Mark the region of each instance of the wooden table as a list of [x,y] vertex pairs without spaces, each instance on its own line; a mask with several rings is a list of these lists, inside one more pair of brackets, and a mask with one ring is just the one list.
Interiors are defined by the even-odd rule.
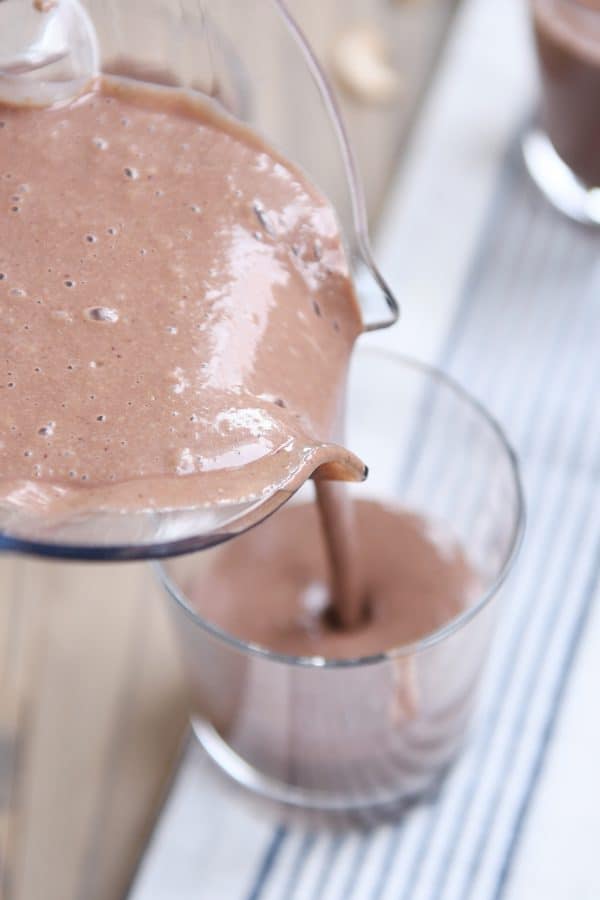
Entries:
[[[123,896],[186,730],[185,697],[164,606],[149,568],[140,564],[102,565],[67,564],[8,557],[0,560],[0,899],[5,900],[110,900]],[[420,94],[430,73],[452,6],[452,0],[406,0],[395,4],[386,0],[298,0],[297,11],[323,61],[329,61],[332,44],[342,28],[355,21],[380,21],[388,36],[405,86],[398,100],[385,107],[366,106],[343,98],[344,110],[364,178],[371,218],[376,215]],[[285,78],[276,88],[285,91]]]

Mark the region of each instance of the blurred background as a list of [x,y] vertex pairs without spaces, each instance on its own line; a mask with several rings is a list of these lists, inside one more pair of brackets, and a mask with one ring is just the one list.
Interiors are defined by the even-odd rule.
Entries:
[[398,165],[421,99],[434,73],[437,59],[451,19],[460,0],[347,0],[343,2],[311,0],[292,0],[289,6],[309,37],[336,90],[362,175],[371,225],[375,225],[385,199],[386,188]]

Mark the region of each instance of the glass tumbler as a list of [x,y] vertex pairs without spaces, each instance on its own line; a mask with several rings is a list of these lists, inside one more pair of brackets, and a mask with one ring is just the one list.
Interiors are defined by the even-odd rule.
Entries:
[[414,643],[364,658],[340,660],[283,656],[237,639],[204,619],[186,599],[187,587],[202,591],[202,575],[224,549],[218,548],[155,565],[168,597],[189,686],[193,731],[207,753],[232,779],[276,801],[317,809],[345,811],[409,803],[436,789],[465,739],[479,677],[487,655],[501,589],[519,548],[524,519],[523,500],[516,459],[499,427],[480,405],[440,372],[393,354],[370,350],[357,353],[350,372],[347,442],[371,467],[367,483],[351,487],[354,496],[386,501],[414,512],[454,534],[480,578],[481,592],[460,615]]
[[530,174],[549,200],[559,209],[572,218],[586,224],[600,224],[600,0],[530,0],[530,4],[542,89],[538,122],[526,132],[523,142],[524,158]]

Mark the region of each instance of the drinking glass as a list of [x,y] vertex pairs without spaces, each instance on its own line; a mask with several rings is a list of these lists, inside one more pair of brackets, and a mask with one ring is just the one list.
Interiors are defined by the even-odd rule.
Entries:
[[436,789],[464,742],[505,579],[514,564],[525,520],[517,461],[496,421],[461,388],[437,370],[389,353],[365,351],[357,354],[350,375],[347,444],[370,464],[368,482],[352,487],[353,496],[381,500],[410,510],[457,539],[480,578],[481,592],[458,616],[416,642],[361,659],[296,658],[271,652],[268,647],[251,645],[221,630],[195,610],[185,593],[193,582],[195,595],[202,591],[202,574],[213,565],[222,547],[155,565],[168,597],[189,688],[193,731],[209,756],[231,777],[252,790],[284,803],[328,810],[351,810],[409,803]]
[[530,174],[546,196],[561,211],[576,220],[586,224],[600,224],[600,0],[530,0],[530,5],[542,90],[538,120],[526,133],[523,140],[524,158]]

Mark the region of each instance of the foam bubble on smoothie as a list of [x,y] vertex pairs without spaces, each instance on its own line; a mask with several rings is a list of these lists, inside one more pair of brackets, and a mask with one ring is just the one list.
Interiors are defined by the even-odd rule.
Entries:
[[86,318],[92,321],[115,323],[119,320],[119,314],[117,310],[107,307],[90,307],[85,312]]

